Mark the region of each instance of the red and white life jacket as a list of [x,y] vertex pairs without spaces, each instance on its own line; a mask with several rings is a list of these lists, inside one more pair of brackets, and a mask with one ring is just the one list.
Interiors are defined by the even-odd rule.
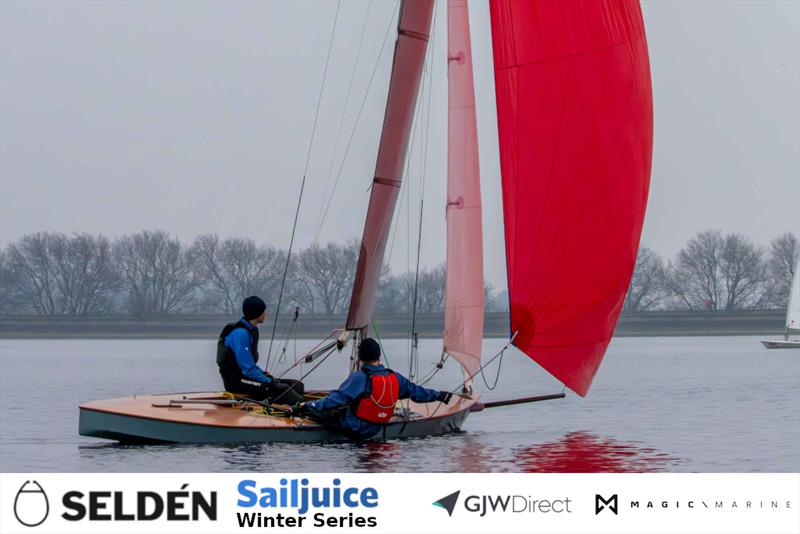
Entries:
[[378,424],[388,424],[394,414],[395,406],[399,398],[399,381],[395,373],[391,371],[387,374],[374,374],[365,372],[368,378],[368,386],[364,394],[357,402],[354,415],[363,420]]

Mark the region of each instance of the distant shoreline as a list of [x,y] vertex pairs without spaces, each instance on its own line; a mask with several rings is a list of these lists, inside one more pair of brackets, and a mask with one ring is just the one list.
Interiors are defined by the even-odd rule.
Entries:
[[[89,317],[0,316],[0,339],[171,339],[216,338],[223,325],[239,317],[234,316],[206,315],[159,317],[137,319],[127,316]],[[621,314],[615,333],[616,337],[754,335],[779,336],[783,333],[785,314],[782,310],[731,312],[642,312]],[[301,315],[292,336],[301,339],[321,339],[343,324],[346,319],[344,315]],[[376,321],[377,335],[386,339],[408,337],[411,328],[409,316],[379,316]],[[417,330],[421,338],[440,338],[443,328],[443,314],[422,314],[417,316]],[[509,336],[508,313],[486,313],[484,332],[486,338],[504,338]],[[287,331],[287,320],[278,323],[277,336],[283,337]],[[272,327],[271,322],[261,327],[263,337],[268,337]]]

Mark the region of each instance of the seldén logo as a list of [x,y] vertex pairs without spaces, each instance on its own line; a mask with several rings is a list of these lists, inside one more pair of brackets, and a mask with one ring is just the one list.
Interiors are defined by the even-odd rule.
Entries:
[[35,481],[26,481],[20,488],[15,497],[13,511],[18,522],[23,525],[29,527],[35,527],[42,524],[47,518],[49,514],[49,501],[47,495],[39,483]]
[[455,507],[460,493],[460,490],[457,491],[438,500],[433,503],[433,505],[444,509],[447,511],[449,516],[452,516]]

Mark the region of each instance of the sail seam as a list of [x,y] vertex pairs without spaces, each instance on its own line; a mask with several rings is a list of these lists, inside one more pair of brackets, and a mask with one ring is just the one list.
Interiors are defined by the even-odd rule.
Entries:
[[550,57],[502,66],[496,67],[496,70],[507,70],[520,67],[572,58],[604,51],[610,49],[632,45],[645,38],[644,35],[636,39],[619,43],[612,44],[605,46],[573,53]]

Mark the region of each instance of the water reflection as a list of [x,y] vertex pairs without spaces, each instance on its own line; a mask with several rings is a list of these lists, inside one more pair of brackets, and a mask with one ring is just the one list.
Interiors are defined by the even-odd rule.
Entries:
[[679,464],[680,460],[649,447],[642,447],[629,443],[623,443],[610,438],[603,438],[587,432],[570,432],[557,441],[514,449],[513,453],[515,465],[524,472],[557,472],[562,473],[585,472],[651,472],[666,471],[669,467]]
[[588,432],[571,432],[554,441],[525,445],[509,443],[510,435],[482,432],[460,432],[444,436],[383,442],[314,444],[310,443],[189,444],[147,445],[91,444],[78,447],[81,457],[95,467],[103,468],[122,465],[135,465],[146,471],[151,463],[167,458],[172,470],[292,472],[486,472],[509,471],[538,472],[653,472],[674,470],[681,460],[652,448],[596,435]]

